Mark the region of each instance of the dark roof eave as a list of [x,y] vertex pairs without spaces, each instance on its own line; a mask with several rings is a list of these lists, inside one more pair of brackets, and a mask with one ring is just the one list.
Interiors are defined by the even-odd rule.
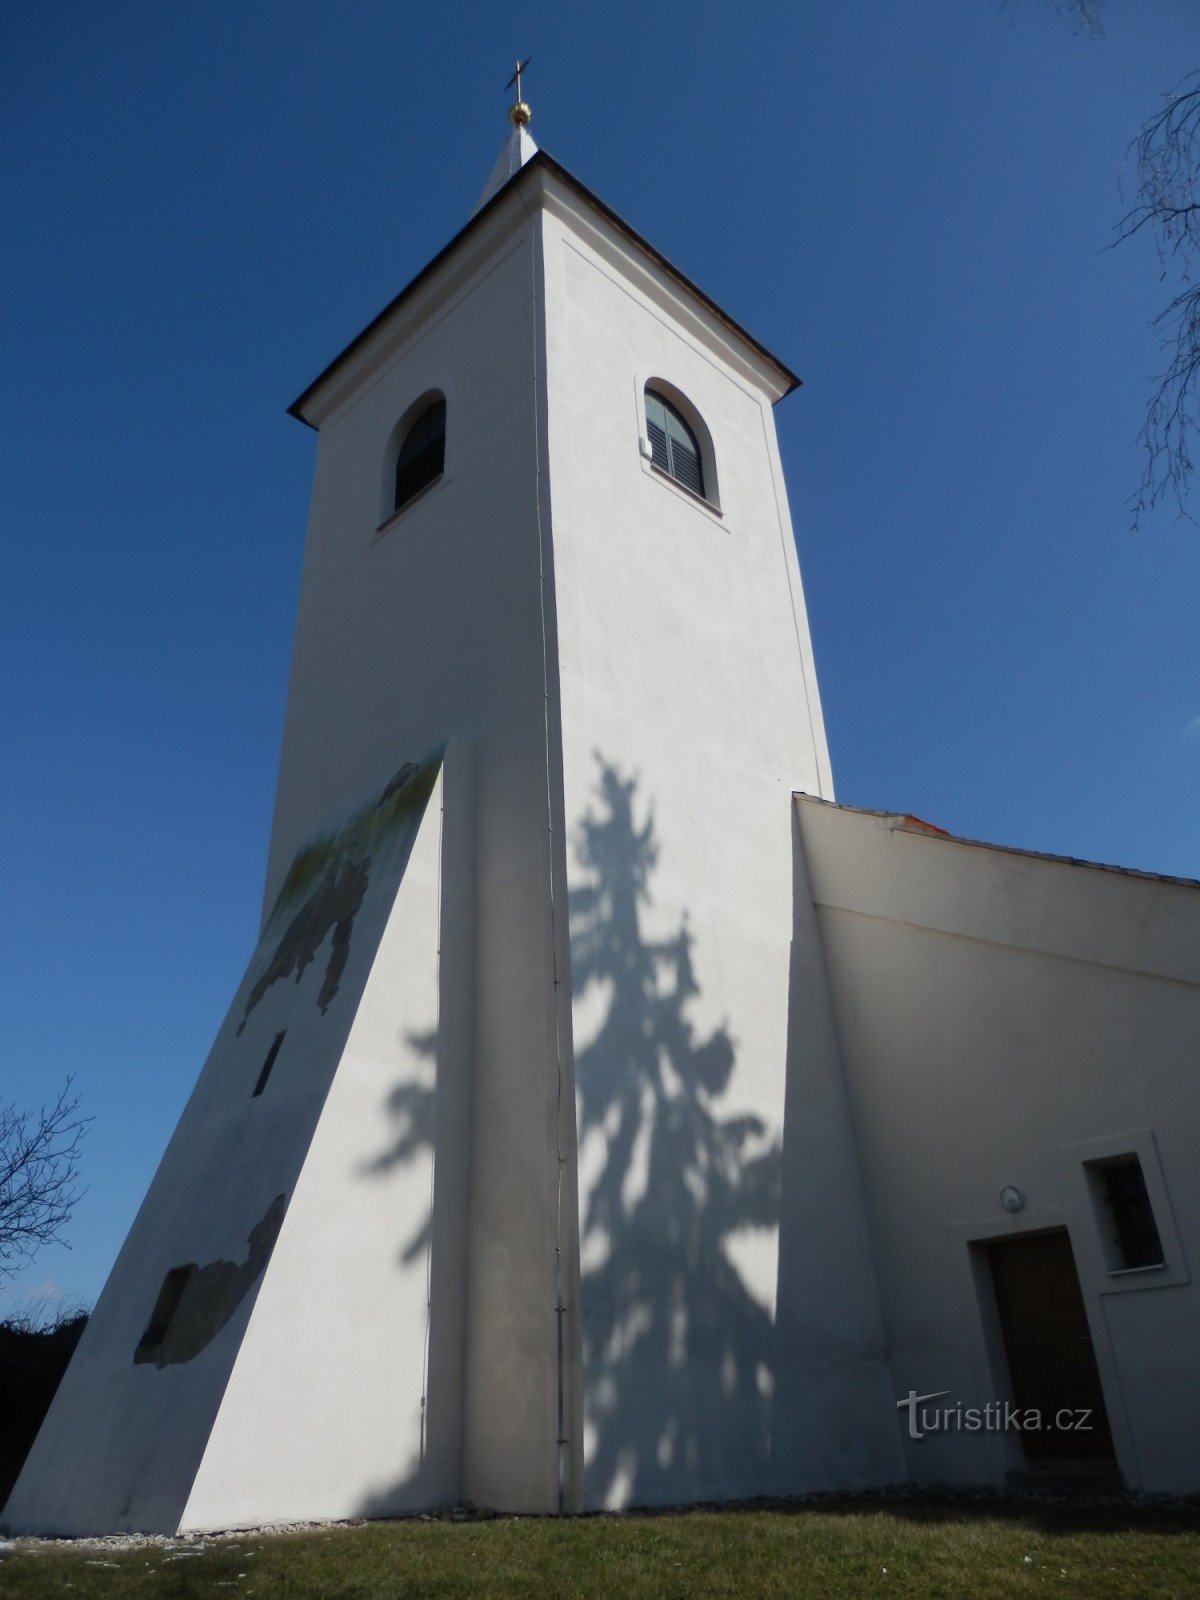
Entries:
[[712,299],[590,190],[543,150],[538,150],[468,221],[464,226],[334,359],[288,408],[288,414],[315,428],[303,414],[306,404],[320,387],[374,332],[461,244],[510,190],[533,168],[542,166],[572,188],[611,224],[635,244],[671,277],[706,306],[712,313],[780,373],[787,383],[783,398],[800,386],[802,380],[725,312]]

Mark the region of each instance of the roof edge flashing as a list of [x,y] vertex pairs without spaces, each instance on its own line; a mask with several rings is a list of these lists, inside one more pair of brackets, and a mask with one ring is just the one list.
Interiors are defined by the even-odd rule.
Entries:
[[823,807],[887,823],[892,831],[974,849],[990,851],[1068,867],[1084,869],[1192,889],[1200,889],[1200,880],[1111,863],[1101,862],[963,836],[924,821],[910,814],[851,805],[793,790],[793,802],[802,801],[809,805]]
[[423,289],[432,284],[453,259],[470,261],[461,254],[465,246],[474,241],[480,245],[480,255],[497,241],[488,239],[488,222],[496,223],[506,209],[512,208],[512,217],[498,225],[500,236],[522,222],[529,208],[514,205],[516,190],[537,158],[533,157],[487,200],[464,225],[349,342],[287,408],[287,414],[317,430],[344,397],[344,383],[335,391],[336,397],[330,402],[322,399],[345,368],[363,353],[384,327]]
[[550,179],[558,181],[636,249],[656,268],[708,312],[731,340],[753,358],[753,364],[777,374],[777,400],[801,385],[798,377],[598,197],[542,149],[538,149],[482,203],[465,224],[321,372],[287,409],[288,414],[316,430],[337,405],[313,404],[347,362],[360,353],[380,329],[421,286],[429,282],[452,256],[519,192],[528,209],[530,199],[544,204],[552,192]]

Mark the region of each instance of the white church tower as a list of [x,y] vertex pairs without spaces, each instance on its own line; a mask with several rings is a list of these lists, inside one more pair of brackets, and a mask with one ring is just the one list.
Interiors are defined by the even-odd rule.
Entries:
[[794,848],[792,792],[832,796],[828,755],[772,408],[797,385],[790,371],[531,140],[518,102],[511,136],[470,222],[291,407],[320,436],[259,946],[6,1511],[11,1528],[66,1533],[203,1528],[370,1514],[462,1501],[524,1512],[685,1501],[893,1481],[904,1476],[861,1195],[816,935]]

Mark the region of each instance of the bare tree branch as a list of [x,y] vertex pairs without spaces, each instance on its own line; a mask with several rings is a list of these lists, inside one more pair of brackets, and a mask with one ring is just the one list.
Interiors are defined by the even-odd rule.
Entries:
[[24,1112],[11,1103],[0,1104],[0,1269],[31,1258],[42,1244],[62,1241],[62,1232],[83,1192],[77,1186],[80,1144],[89,1119],[79,1114],[80,1097],[72,1092],[72,1079],[68,1078],[55,1103]]
[[[1133,527],[1166,496],[1173,499],[1180,514],[1196,521],[1186,505],[1194,470],[1193,439],[1200,421],[1200,282],[1200,218],[1200,74],[1197,70],[1164,97],[1161,109],[1144,124],[1130,147],[1137,180],[1136,201],[1116,226],[1114,246],[1148,230],[1153,235],[1163,279],[1175,279],[1175,295],[1151,324],[1159,336],[1164,365],[1150,380],[1151,390],[1139,439],[1144,451],[1144,469],[1137,493],[1131,499]],[[1072,22],[1078,32],[1095,40],[1103,34],[1103,0],[1044,0],[1045,4]],[[1003,9],[1016,0],[999,0]]]
[[1173,498],[1181,514],[1189,517],[1186,502],[1194,467],[1192,441],[1200,416],[1200,284],[1192,283],[1200,262],[1200,72],[1195,72],[1164,98],[1163,107],[1144,125],[1131,146],[1137,173],[1137,200],[1118,225],[1115,244],[1147,229],[1153,234],[1164,279],[1174,275],[1182,286],[1154,323],[1167,362],[1155,377],[1140,439],[1145,452],[1145,469],[1133,506],[1133,526],[1166,495]]
[[1097,39],[1103,36],[1103,12],[1104,0],[1047,0],[1051,7],[1068,19],[1080,34],[1091,39]]
[[[1104,36],[1103,13],[1105,0],[1044,0],[1048,6],[1068,20],[1080,35],[1091,40],[1097,40]],[[1015,4],[1017,0],[1000,0],[1000,8],[1004,10]]]

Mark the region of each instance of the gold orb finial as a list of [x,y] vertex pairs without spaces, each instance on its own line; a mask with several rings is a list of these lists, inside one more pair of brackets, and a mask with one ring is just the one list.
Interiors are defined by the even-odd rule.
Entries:
[[529,66],[531,58],[527,58],[523,63],[518,57],[516,64],[516,69],[505,88],[515,86],[516,94],[516,101],[509,111],[509,119],[514,127],[526,127],[531,120],[532,112],[522,96],[522,75]]

